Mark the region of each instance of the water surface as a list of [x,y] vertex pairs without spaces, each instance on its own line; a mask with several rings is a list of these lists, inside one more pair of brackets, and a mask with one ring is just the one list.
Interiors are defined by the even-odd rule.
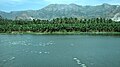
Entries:
[[0,35],[0,67],[120,67],[120,37],[112,36],[98,36],[80,35]]

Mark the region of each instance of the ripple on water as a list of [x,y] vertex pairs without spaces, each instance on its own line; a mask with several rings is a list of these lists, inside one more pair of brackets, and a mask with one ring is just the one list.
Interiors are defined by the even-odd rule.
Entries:
[[39,52],[40,55],[42,52]]
[[45,54],[49,54],[51,52],[44,52]]
[[10,61],[15,60],[15,57],[11,57],[7,59],[2,60],[4,61],[2,62],[6,62]]
[[6,62],[8,60],[3,60],[3,62]]
[[69,44],[72,46],[74,46],[74,44]]
[[28,53],[30,53],[28,52],[35,54],[50,54],[50,52],[45,51],[41,52],[43,51],[24,51]]
[[27,53],[29,51],[24,51]]
[[72,58],[75,60],[77,60],[77,58]]
[[34,53],[37,53],[37,51],[34,51]]
[[29,51],[32,53],[33,53],[33,51]]
[[77,64],[83,64],[79,61],[81,60],[76,60],[77,62]]
[[78,58],[74,57],[76,58],[72,58],[77,62],[77,64],[83,67],[87,67],[85,64],[81,63],[81,62]]
[[81,64],[82,67],[88,67],[84,64]]
[[14,60],[15,58],[16,57],[12,57],[8,60]]
[[54,43],[55,42],[51,41],[46,43],[41,43],[41,42],[37,45],[42,46],[44,47],[47,46],[54,44]]

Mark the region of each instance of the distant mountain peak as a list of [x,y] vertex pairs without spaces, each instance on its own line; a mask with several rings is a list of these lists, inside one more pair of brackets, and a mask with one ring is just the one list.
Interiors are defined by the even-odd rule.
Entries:
[[101,4],[104,5],[109,5],[111,4],[105,3]]
[[78,6],[78,5],[74,3],[70,3],[69,5],[74,5]]
[[113,6],[107,3],[103,3],[102,6],[107,7]]
[[31,19],[35,18],[40,19],[52,19],[58,17],[71,17],[86,18],[95,18],[99,17],[106,18],[114,18],[112,17],[117,18],[119,18],[120,16],[120,15],[117,14],[120,13],[120,5],[112,5],[105,3],[101,5],[91,6],[83,6],[72,3],[70,4],[51,4],[41,9],[37,10],[33,10],[17,11],[13,11],[9,13],[4,12],[0,11],[0,15],[5,18],[11,19],[15,19],[17,17],[21,19]]
[[69,6],[78,7],[82,7],[82,5],[79,5],[72,3],[70,4],[69,5]]
[[51,5],[47,5],[50,6],[65,6],[69,4],[49,4]]

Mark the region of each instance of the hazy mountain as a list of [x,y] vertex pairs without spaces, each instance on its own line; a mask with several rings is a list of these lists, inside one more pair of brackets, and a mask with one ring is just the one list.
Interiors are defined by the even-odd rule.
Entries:
[[5,18],[12,19],[31,19],[35,18],[44,19],[50,19],[58,17],[71,17],[86,18],[92,18],[99,17],[108,18],[112,18],[114,20],[120,20],[120,5],[112,5],[104,3],[105,4],[94,6],[84,6],[73,4],[68,4],[70,5],[66,4],[51,4],[43,8],[38,10],[34,10],[20,11],[13,11],[9,13],[8,13],[1,11],[0,10],[0,15]]

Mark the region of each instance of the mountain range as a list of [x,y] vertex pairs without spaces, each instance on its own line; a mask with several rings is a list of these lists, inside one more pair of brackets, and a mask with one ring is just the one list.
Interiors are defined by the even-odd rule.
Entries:
[[13,19],[22,19],[27,20],[25,19],[29,20],[28,19],[30,20],[35,19],[51,19],[59,17],[70,17],[85,18],[96,18],[100,17],[105,18],[110,18],[116,21],[120,21],[120,5],[112,5],[105,3],[101,5],[91,6],[87,5],[89,6],[85,6],[74,4],[51,4],[41,9],[37,10],[33,10],[19,11],[12,11],[8,13],[9,12],[0,11],[0,15],[4,18],[11,19],[15,20]]

